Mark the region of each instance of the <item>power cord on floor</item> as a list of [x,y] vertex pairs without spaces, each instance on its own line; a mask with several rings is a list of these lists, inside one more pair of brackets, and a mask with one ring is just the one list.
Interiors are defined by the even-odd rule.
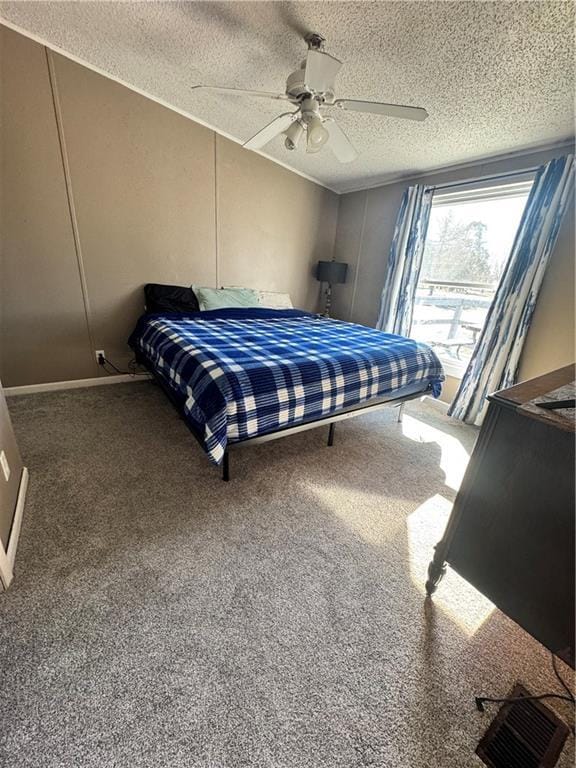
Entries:
[[556,663],[556,659],[554,653],[551,653],[551,658],[553,670],[556,677],[566,692],[573,704],[576,704],[576,698],[563,678],[558,670]]
[[[138,365],[135,359],[132,359],[128,364],[128,370],[123,370],[119,368],[102,354],[99,354],[98,359],[98,363],[108,375],[119,374],[134,376],[149,376],[148,372],[144,371],[137,371],[136,369]],[[113,369],[111,371],[107,368]]]
[[484,712],[485,710],[484,703],[512,703],[541,700],[546,699],[560,699],[574,704],[574,700],[564,694],[549,693],[539,695],[501,698],[481,697],[475,697],[476,706],[479,712]]
[[[551,693],[547,693],[539,695],[529,696],[499,698],[485,697],[475,697],[475,701],[478,711],[485,712],[484,704],[489,703],[514,704],[519,702],[536,701],[546,699],[557,699],[566,701],[576,707],[576,699],[569,687],[560,674],[557,667],[554,653],[551,653],[552,668],[556,677],[567,694]],[[572,723],[570,727],[573,733],[576,729]]]

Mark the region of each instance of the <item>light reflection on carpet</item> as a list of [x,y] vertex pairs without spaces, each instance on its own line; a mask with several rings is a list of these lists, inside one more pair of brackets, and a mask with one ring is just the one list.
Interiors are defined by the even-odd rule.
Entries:
[[457,491],[461,483],[469,458],[469,453],[457,438],[428,424],[407,414],[403,417],[402,428],[403,435],[412,440],[425,443],[432,442],[437,443],[441,450],[440,468],[445,474],[445,484],[453,490]]
[[[451,502],[438,494],[429,499],[416,509],[407,519],[407,529],[410,565],[410,574],[413,581],[424,596],[428,565],[434,553],[434,546],[442,536],[452,508]],[[443,610],[470,636],[475,633],[495,609],[494,605],[466,581],[448,567],[447,572],[433,597],[434,603]]]

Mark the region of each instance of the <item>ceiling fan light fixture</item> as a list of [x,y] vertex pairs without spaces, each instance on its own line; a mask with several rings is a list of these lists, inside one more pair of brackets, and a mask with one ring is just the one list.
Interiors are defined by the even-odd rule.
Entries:
[[304,131],[304,128],[301,122],[297,119],[285,132],[286,137],[284,142],[286,149],[291,150],[291,151],[296,149]]
[[329,139],[329,133],[322,123],[321,117],[313,116],[307,122],[307,153],[314,153],[319,151]]
[[335,81],[343,63],[324,50],[324,37],[316,33],[311,33],[304,38],[308,44],[308,52],[300,67],[288,76],[284,93],[279,93],[232,87],[211,86],[200,84],[192,86],[192,90],[208,89],[230,95],[245,96],[287,101],[295,111],[288,111],[279,115],[242,144],[245,148],[256,151],[263,149],[270,142],[284,135],[284,147],[292,152],[304,141],[303,136],[306,132],[305,147],[307,153],[318,153],[326,143],[338,161],[344,163],[353,162],[358,156],[354,147],[342,129],[329,113],[324,115],[325,110],[334,108],[348,111],[378,115],[385,117],[423,121],[428,117],[427,111],[421,107],[345,98],[335,99]]

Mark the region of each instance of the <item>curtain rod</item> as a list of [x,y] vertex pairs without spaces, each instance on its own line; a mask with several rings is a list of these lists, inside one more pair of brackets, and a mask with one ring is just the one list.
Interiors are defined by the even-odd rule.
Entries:
[[536,166],[522,170],[491,175],[454,182],[449,182],[442,184],[426,186],[425,191],[426,193],[460,186],[464,186],[476,183],[513,177],[523,176],[536,173],[540,166]]

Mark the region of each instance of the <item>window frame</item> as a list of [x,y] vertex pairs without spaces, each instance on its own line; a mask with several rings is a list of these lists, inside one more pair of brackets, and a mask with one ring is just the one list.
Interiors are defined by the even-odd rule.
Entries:
[[[536,175],[536,168],[501,176],[458,182],[426,188],[426,192],[432,195],[430,206],[430,216],[434,207],[444,207],[474,202],[488,202],[503,199],[523,197],[527,200]],[[446,374],[457,379],[462,379],[468,364],[467,360],[458,362],[447,355],[439,354],[439,349],[434,350],[441,362]],[[419,276],[416,291],[421,284],[421,277]],[[493,298],[498,288],[499,281],[494,288]],[[424,242],[425,249],[428,236],[427,232]]]

